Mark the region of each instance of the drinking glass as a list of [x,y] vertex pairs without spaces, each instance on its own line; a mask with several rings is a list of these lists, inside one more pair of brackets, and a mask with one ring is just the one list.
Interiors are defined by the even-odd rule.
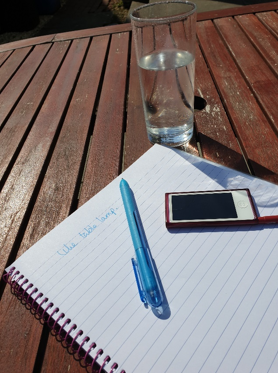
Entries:
[[147,4],[135,9],[131,15],[131,20],[142,96],[145,119],[148,137],[151,142],[175,147],[188,143],[193,134],[194,108],[195,47],[196,39],[196,4],[186,1],[173,0]]

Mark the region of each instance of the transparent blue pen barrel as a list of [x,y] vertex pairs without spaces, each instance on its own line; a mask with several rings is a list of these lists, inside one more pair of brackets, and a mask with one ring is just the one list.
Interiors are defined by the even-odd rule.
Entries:
[[138,264],[140,278],[142,285],[144,296],[146,299],[147,303],[153,307],[159,307],[162,303],[162,296],[159,287],[157,279],[155,275],[155,271],[150,258],[148,254],[144,248],[141,247],[136,250],[137,266]]

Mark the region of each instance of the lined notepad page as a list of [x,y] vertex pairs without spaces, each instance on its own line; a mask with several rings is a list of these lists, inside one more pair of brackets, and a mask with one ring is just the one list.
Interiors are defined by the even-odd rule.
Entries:
[[[164,196],[166,192],[242,188],[249,188],[261,216],[278,214],[278,187],[274,185],[189,155],[183,152],[155,145],[119,177],[31,248],[12,265],[42,292],[55,305],[47,312],[52,313],[55,306],[76,324],[77,330],[81,329],[84,334],[77,339],[80,344],[86,335],[90,337],[87,347],[94,341],[105,353],[97,360],[101,363],[106,354],[111,357],[111,361],[106,368],[107,372],[116,361],[127,373],[164,372],[206,372],[278,372],[278,228],[273,225],[236,227],[181,229],[170,232],[165,228],[164,213]],[[131,263],[134,252],[119,188],[120,177],[125,177],[134,192],[153,258],[160,277],[165,299],[165,312],[162,318],[157,318],[150,309],[145,309],[139,298]]]

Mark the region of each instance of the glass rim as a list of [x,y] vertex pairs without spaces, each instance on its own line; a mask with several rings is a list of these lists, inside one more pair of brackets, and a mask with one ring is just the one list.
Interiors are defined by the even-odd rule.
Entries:
[[179,20],[179,19],[184,17],[184,16],[188,17],[196,12],[197,8],[196,4],[190,1],[182,0],[172,0],[168,1],[162,1],[151,3],[145,4],[134,9],[130,15],[131,20],[133,21],[145,23],[150,22],[158,22],[158,23],[162,22],[166,22],[166,17],[164,18],[142,18],[136,17],[132,14],[135,14],[133,13],[144,8],[151,7],[160,4],[160,5],[174,3],[187,4],[192,6],[192,9],[186,12],[180,14],[174,15],[167,17],[167,23],[170,19],[170,21]]

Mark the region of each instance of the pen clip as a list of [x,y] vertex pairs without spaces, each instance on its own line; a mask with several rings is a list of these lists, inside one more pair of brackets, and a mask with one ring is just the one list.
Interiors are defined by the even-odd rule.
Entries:
[[139,294],[141,301],[145,304],[147,303],[145,298],[143,289],[140,274],[138,268],[138,266],[136,260],[133,258],[131,259],[132,263],[134,272],[137,285]]

